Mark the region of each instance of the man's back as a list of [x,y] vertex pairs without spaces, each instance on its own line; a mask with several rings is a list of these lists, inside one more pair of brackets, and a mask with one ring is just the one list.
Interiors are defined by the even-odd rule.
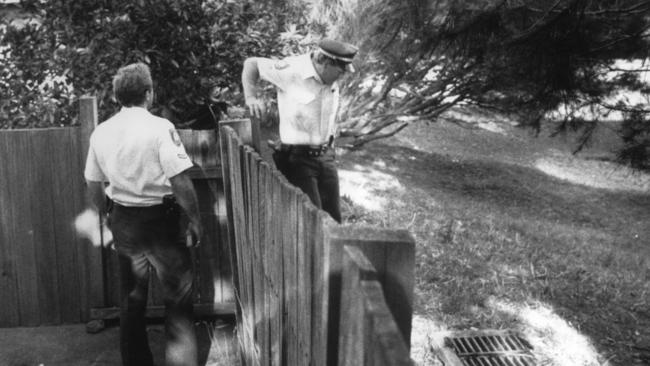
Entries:
[[107,189],[107,194],[118,203],[128,206],[147,206],[161,203],[161,197],[172,193],[169,178],[190,167],[191,163],[184,150],[172,123],[149,113],[146,109],[137,107],[122,108],[119,113],[97,127],[91,138],[91,147],[104,179],[110,183]]

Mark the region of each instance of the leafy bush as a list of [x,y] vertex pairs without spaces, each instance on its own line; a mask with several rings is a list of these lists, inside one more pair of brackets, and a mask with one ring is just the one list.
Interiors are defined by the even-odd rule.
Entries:
[[239,87],[242,61],[247,57],[255,55],[279,55],[288,47],[292,47],[292,40],[280,37],[285,25],[278,20],[290,15],[292,21],[300,21],[305,8],[297,5],[277,6],[277,1],[253,1],[201,0],[179,1],[170,0],[52,1],[27,0],[21,5],[40,17],[39,23],[20,28],[9,26],[2,32],[2,50],[0,68],[4,81],[0,83],[0,93],[4,96],[0,111],[4,124],[1,128],[34,127],[74,124],[77,111],[74,101],[83,94],[97,95],[100,121],[113,114],[119,108],[112,95],[111,79],[118,67],[141,60],[151,66],[156,99],[153,110],[178,124],[198,117],[207,106],[217,103],[240,103]]
[[20,29],[12,28],[0,28],[0,35],[4,41],[15,46],[0,48],[0,93],[3,97],[0,103],[0,128],[15,128],[44,127],[58,125],[65,125],[69,115],[66,110],[73,104],[73,95],[71,86],[66,80],[50,70],[45,70],[52,62],[49,58],[49,46],[40,35],[39,27],[33,24],[29,24]]

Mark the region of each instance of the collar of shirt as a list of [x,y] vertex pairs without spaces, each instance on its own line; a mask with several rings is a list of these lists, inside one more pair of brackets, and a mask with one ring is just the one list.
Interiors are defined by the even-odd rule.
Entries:
[[311,54],[307,53],[309,54],[304,54],[297,57],[298,61],[299,72],[302,78],[305,79],[312,77],[318,81],[319,83],[323,84],[322,80],[315,69],[311,58]]
[[120,111],[120,113],[137,114],[150,114],[150,113],[146,108],[138,106],[133,106],[129,107],[123,106]]

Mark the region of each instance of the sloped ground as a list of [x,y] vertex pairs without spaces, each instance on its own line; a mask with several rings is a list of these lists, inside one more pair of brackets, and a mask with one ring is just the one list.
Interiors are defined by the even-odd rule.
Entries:
[[413,125],[397,137],[372,143],[363,150],[340,154],[342,193],[345,197],[347,221],[369,225],[409,229],[416,239],[416,302],[413,341],[413,358],[423,365],[435,365],[435,358],[429,346],[437,331],[460,329],[515,329],[521,331],[534,347],[540,365],[645,365],[650,364],[650,215],[650,178],[602,160],[610,157],[609,149],[616,141],[607,130],[601,131],[594,145],[578,156],[571,156],[571,137],[551,140],[542,135],[537,139],[506,124],[483,123],[484,129],[466,129],[449,122]]
[[[518,329],[534,347],[540,365],[649,365],[650,361],[650,195],[649,177],[604,161],[614,141],[604,130],[599,143],[580,156],[570,156],[571,139],[531,138],[530,133],[488,121],[480,123],[484,129],[469,130],[448,122],[414,125],[395,138],[372,143],[365,150],[340,154],[341,181],[346,221],[368,225],[409,229],[416,239],[416,303],[412,337],[412,357],[421,365],[438,365],[430,346],[442,331],[460,329]],[[86,335],[83,324],[63,327],[0,329],[0,365],[119,365],[118,336],[116,326],[95,335]],[[238,364],[231,324],[200,326],[201,357],[209,366]],[[162,354],[162,326],[152,325],[150,333],[156,358]]]

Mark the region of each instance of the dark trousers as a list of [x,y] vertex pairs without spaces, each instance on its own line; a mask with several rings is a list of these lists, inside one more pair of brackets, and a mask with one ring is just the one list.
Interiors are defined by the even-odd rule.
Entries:
[[162,205],[142,208],[127,207],[115,205],[110,216],[110,226],[115,239],[115,244],[120,260],[121,297],[120,328],[120,347],[123,365],[128,366],[146,366],[153,365],[153,360],[147,337],[145,314],[148,292],[149,273],[153,268],[163,288],[166,313],[165,325],[166,343],[165,359],[167,365],[177,365],[196,366],[198,361],[196,339],[193,320],[193,303],[192,298],[193,278],[190,252],[182,240],[180,221],[180,211]]
[[333,219],[340,223],[341,219],[339,181],[338,173],[335,163],[335,155],[334,150],[330,148],[322,156],[312,156],[302,153],[297,153],[289,151],[278,151],[274,152],[274,160],[278,169],[287,179],[291,183],[300,189],[308,195],[314,205],[330,214]]

